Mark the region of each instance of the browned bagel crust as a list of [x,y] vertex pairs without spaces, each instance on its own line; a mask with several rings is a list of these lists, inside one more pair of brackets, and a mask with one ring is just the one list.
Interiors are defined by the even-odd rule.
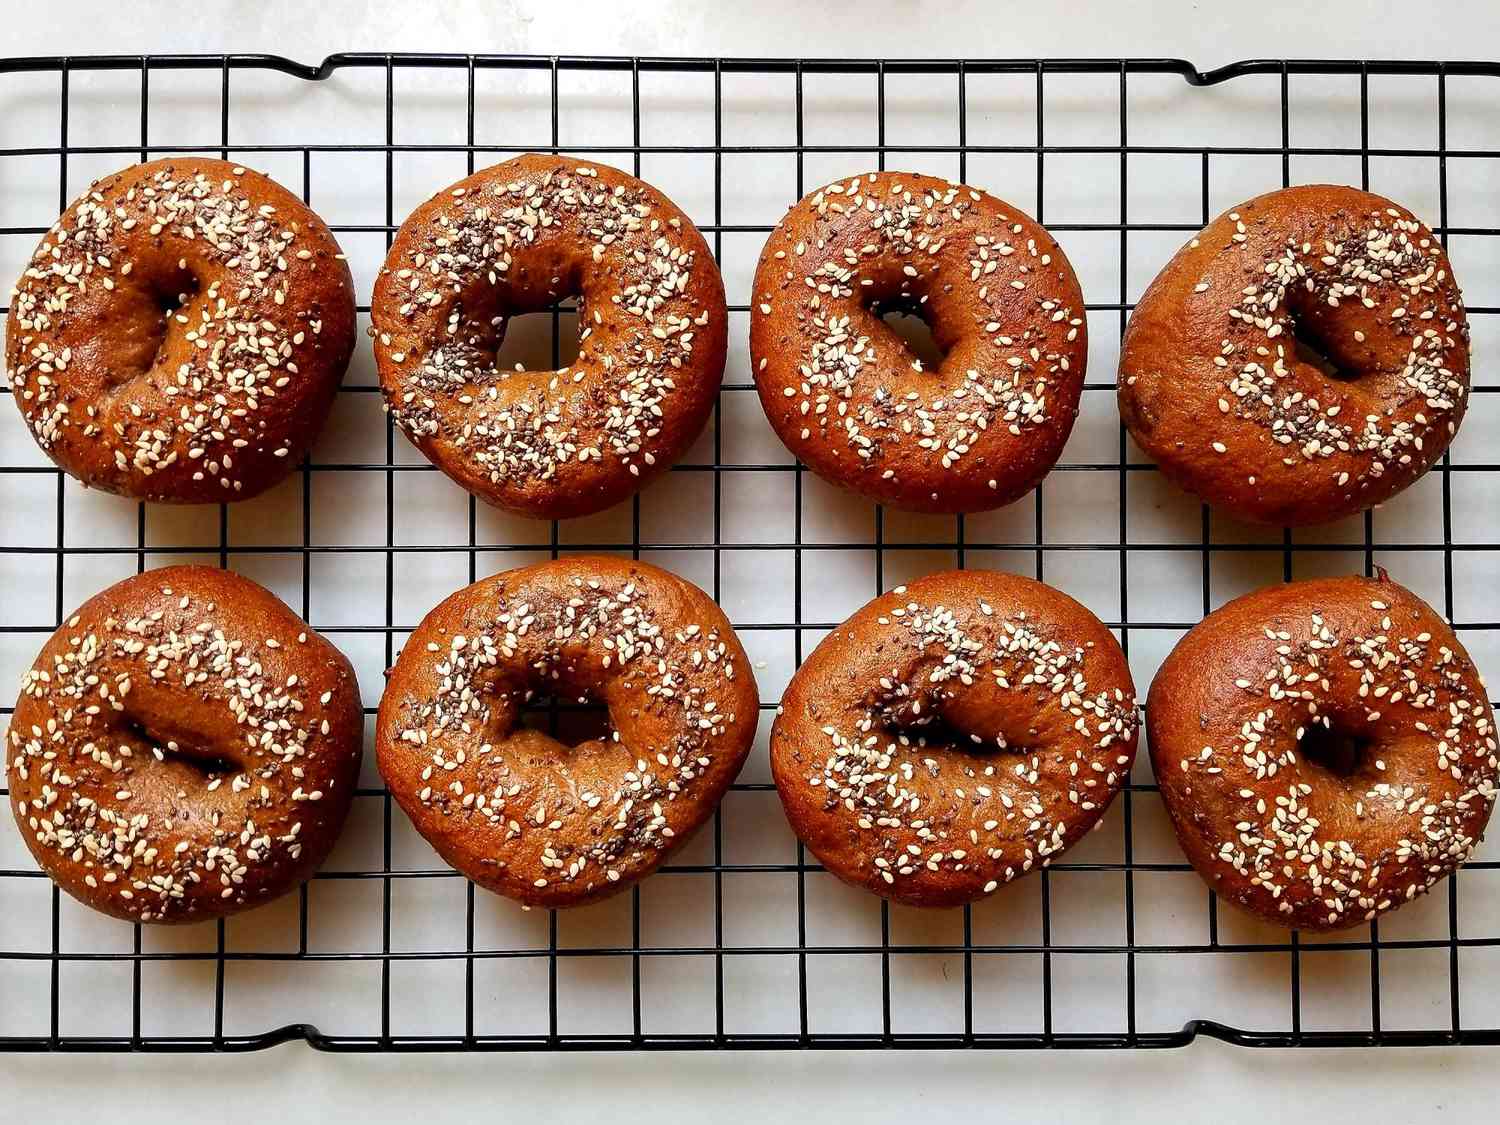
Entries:
[[[727,315],[722,279],[706,241],[683,212],[656,189],[629,174],[593,161],[529,153],[478,172],[436,194],[403,222],[377,280],[371,312],[377,363],[388,409],[401,429],[437,467],[474,495],[497,506],[536,518],[565,518],[597,512],[631,496],[683,455],[702,430],[718,397],[726,357]],[[577,295],[581,344],[575,361],[558,372],[497,371],[495,361],[510,316],[543,308]]]
[[331,232],[299,199],[265,176],[219,159],[175,157],[130,167],[94,183],[49,229],[11,295],[5,359],[18,405],[36,441],[54,462],[86,485],[148,501],[198,503],[247,499],[275,485],[298,464],[325,422],[354,346],[355,306],[351,273]]
[[[1018,209],[967,185],[913,173],[873,172],[818,189],[793,206],[769,238],[757,268],[751,314],[751,352],[760,399],[775,432],[794,454],[824,478],[883,503],[918,512],[972,512],[1006,505],[1033,489],[1056,462],[1075,421],[1088,356],[1083,298],[1071,266],[1050,233]],[[891,308],[920,310],[945,358],[937,371],[925,371],[881,314]]]
[[[1342,186],[1311,185],[1283,189],[1253,199],[1220,216],[1181,249],[1155,279],[1132,314],[1122,345],[1118,394],[1121,414],[1134,439],[1170,479],[1214,506],[1250,522],[1290,526],[1332,521],[1382,503],[1409,485],[1443,455],[1465,414],[1470,375],[1469,330],[1460,294],[1441,243],[1408,210],[1377,195]],[[1294,334],[1307,338],[1340,373],[1334,377],[1299,355]]]
[[139,922],[192,922],[234,913],[274,899],[309,878],[331,850],[347,815],[359,774],[363,718],[355,675],[346,657],[264,588],[231,572],[196,566],[173,566],[127,578],[91,598],[51,636],[26,676],[7,736],[10,799],[23,837],[41,866],[63,890],[102,912]]
[[927,577],[871,601],[825,638],[792,678],[772,729],[770,752],[774,780],[793,829],[825,867],[844,881],[909,905],[943,907],[971,902],[1039,866],[1045,866],[1092,829],[1128,778],[1138,742],[1135,691],[1124,655],[1110,631],[1080,603],[1034,580],[991,571],[952,571]]
[[[1449,626],[1422,600],[1382,574],[1380,578],[1351,577],[1309,580],[1261,589],[1225,604],[1187,634],[1164,662],[1150,687],[1147,718],[1152,761],[1163,799],[1187,857],[1221,898],[1274,923],[1304,930],[1335,930],[1363,923],[1421,894],[1458,867],[1477,844],[1492,809],[1499,774],[1493,714],[1480,675]],[[1363,745],[1342,773],[1307,757],[1298,734],[1318,721]]]
[[[612,557],[574,556],[498,574],[460,590],[430,612],[404,646],[381,700],[376,738],[379,767],[393,796],[443,859],[480,885],[527,905],[564,908],[606,898],[651,873],[712,814],[748,755],[758,721],[758,694],[750,664],[723,612],[701,589],[655,566]],[[601,702],[608,708],[609,734],[571,747],[520,724],[523,705],[538,695]]]

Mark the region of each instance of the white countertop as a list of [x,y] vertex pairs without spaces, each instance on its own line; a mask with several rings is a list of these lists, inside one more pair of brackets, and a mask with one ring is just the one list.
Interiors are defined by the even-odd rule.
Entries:
[[[1430,1120],[1438,1113],[1492,1113],[1499,1049],[1388,1049],[1381,1051],[1249,1051],[1205,1040],[1185,1050],[1158,1052],[875,1052],[367,1056],[318,1054],[300,1045],[240,1056],[8,1056],[0,1060],[0,1117],[18,1122],[57,1118],[60,1109],[115,1123],[171,1120],[201,1106],[217,1120],[362,1119],[375,1123],[501,1115],[659,1122],[703,1114],[735,1124],[800,1109],[842,1118],[891,1116],[892,1108],[1068,1122],[1111,1116],[1127,1121],[1172,1117],[1290,1121],[1356,1114],[1370,1122]],[[266,0],[253,4],[125,4],[115,3],[19,4],[6,13],[5,54],[265,51],[312,63],[338,50],[838,57],[1181,56],[1204,68],[1253,57],[1500,58],[1500,6],[1491,2],[1448,3],[1441,17],[1386,14],[1378,4],[1265,0],[1252,8],[1201,3],[919,3],[873,0],[850,6],[808,0],[711,3],[494,2],[373,4],[347,0]]]
[[1244,58],[1493,58],[1500,12],[1482,0],[1449,0],[1440,19],[1391,18],[1385,4],[1329,0],[1317,4],[1264,0],[1252,11],[1203,1],[1165,0],[1127,7],[1100,0],[1053,4],[963,0],[938,5],[911,0],[871,0],[858,4],[776,0],[731,5],[673,0],[627,5],[601,0],[542,3],[531,0],[467,0],[438,4],[367,4],[352,0],[265,0],[252,6],[220,0],[199,0],[187,22],[176,4],[144,3],[129,7],[98,0],[76,0],[64,8],[22,4],[9,14],[5,53],[24,54],[222,51],[280,53],[308,61],[339,51],[426,51],[768,57],[1188,57],[1205,68]]

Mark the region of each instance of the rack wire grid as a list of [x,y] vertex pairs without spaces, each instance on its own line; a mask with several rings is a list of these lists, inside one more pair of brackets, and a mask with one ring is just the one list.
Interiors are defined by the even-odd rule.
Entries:
[[[262,55],[0,59],[0,269],[15,277],[53,218],[92,179],[126,162],[182,152],[234,155],[300,191],[338,233],[365,295],[397,225],[414,204],[463,174],[522,150],[568,151],[626,166],[675,197],[704,230],[725,273],[732,317],[730,366],[712,426],[681,465],[636,499],[600,516],[547,526],[478,506],[396,437],[384,416],[368,348],[359,349],[325,436],[290,481],[264,498],[218,509],[150,507],[82,490],[39,455],[10,405],[0,408],[0,669],[13,684],[72,605],[126,573],[179,560],[218,561],[268,584],[356,661],[369,717],[405,634],[440,597],[486,573],[569,552],[608,551],[654,560],[702,584],[726,607],[755,663],[764,701],[756,752],[711,824],[657,875],[609,902],[569,913],[524,912],[450,872],[393,807],[368,755],[352,818],[334,857],[302,891],[247,915],[185,928],[144,928],[97,916],[58,892],[32,863],[9,816],[0,824],[0,1047],[10,1050],[247,1050],[298,1039],[325,1050],[1181,1046],[1203,1035],[1251,1046],[1500,1043],[1500,848],[1488,844],[1459,877],[1379,923],[1328,938],[1300,937],[1223,910],[1176,849],[1145,756],[1099,831],[1048,868],[963,911],[915,912],[846,888],[812,862],[788,830],[770,782],[764,739],[786,678],[823,633],[870,596],[912,576],[956,565],[999,567],[1039,577],[1076,595],[1116,629],[1142,692],[1175,639],[1220,601],[1264,582],[1383,566],[1443,609],[1483,666],[1500,667],[1500,622],[1489,606],[1500,563],[1489,522],[1500,478],[1489,444],[1500,432],[1500,222],[1497,63],[1247,61],[1204,73],[1183,60],[779,60],[337,54],[314,66]],[[1476,383],[1468,421],[1440,466],[1381,511],[1297,534],[1237,526],[1169,487],[1127,440],[1114,407],[1115,358],[1132,299],[1178,245],[1219,210],[1273,186],[1322,179],[1370,186],[1411,204],[1444,238],[1471,303]],[[970,181],[1029,210],[1056,232],[1084,281],[1092,347],[1081,418],[1062,461],[1033,496],[998,512],[953,519],[888,512],[829,487],[787,457],[758,410],[746,350],[749,282],[761,243],[786,206],[821,182],[888,165]],[[501,358],[557,366],[575,333],[566,307],[518,320]]]

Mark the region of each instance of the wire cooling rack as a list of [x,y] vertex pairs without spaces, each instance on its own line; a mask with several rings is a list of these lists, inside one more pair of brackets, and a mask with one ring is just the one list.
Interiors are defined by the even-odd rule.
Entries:
[[[758,748],[712,824],[659,874],[617,899],[574,913],[523,912],[448,871],[393,807],[368,759],[346,837],[323,871],[297,895],[230,921],[162,931],[103,919],[72,903],[37,872],[8,816],[0,826],[0,1048],[15,1050],[246,1050],[299,1039],[326,1050],[1179,1046],[1202,1034],[1250,1046],[1500,1043],[1500,850],[1492,846],[1434,894],[1374,925],[1329,938],[1304,938],[1222,911],[1174,846],[1143,752],[1131,784],[1096,833],[1053,866],[964,911],[917,913],[846,889],[809,859],[786,828],[765,763],[765,734],[785,679],[826,630],[870,596],[903,580],[952,565],[992,566],[1042,577],[1082,599],[1117,630],[1141,689],[1179,635],[1225,598],[1266,581],[1385,566],[1452,617],[1482,666],[1500,661],[1500,625],[1489,605],[1500,549],[1489,532],[1500,472],[1488,450],[1500,431],[1500,217],[1496,63],[1248,61],[1205,73],[1180,60],[827,61],[341,54],[312,67],[269,55],[0,59],[0,267],[14,277],[57,212],[93,178],[125,163],[180,152],[224,154],[268,171],[316,206],[342,240],[364,294],[399,222],[418,201],[467,172],[522,150],[570,151],[630,168],[676,197],[705,231],[725,271],[732,318],[730,369],[711,430],[666,479],[612,513],[558,525],[515,520],[475,504],[398,439],[383,415],[368,349],[357,356],[326,433],[298,474],[269,496],[229,508],[166,510],[84,492],[38,455],[10,405],[0,406],[0,673],[12,684],[71,606],[124,573],[181,560],[216,560],[269,584],[356,660],[369,715],[407,631],[442,595],[484,574],[561,553],[605,550],[651,559],[699,582],[726,606],[755,662],[764,700]],[[1294,535],[1229,524],[1167,486],[1129,443],[1114,410],[1114,362],[1131,301],[1174,248],[1219,210],[1269,187],[1315,179],[1357,183],[1407,201],[1445,238],[1471,305],[1477,379],[1468,422],[1443,464],[1382,511]],[[1056,232],[1085,282],[1092,344],[1082,417],[1061,463],[1034,496],[998,513],[952,519],[887,513],[828,487],[788,458],[758,412],[745,347],[750,276],[759,247],[784,208],[810,187],[875,166],[928,171],[975,183],[1029,210]],[[568,307],[520,320],[502,358],[556,366],[575,331]]]

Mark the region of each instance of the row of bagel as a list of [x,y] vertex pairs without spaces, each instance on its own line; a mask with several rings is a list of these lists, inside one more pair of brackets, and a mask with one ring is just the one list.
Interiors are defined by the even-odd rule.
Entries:
[[[707,243],[685,214],[652,186],[610,167],[531,153],[475,173],[424,202],[397,230],[371,299],[371,331],[385,405],[399,428],[434,465],[482,500],[525,515],[553,520],[597,512],[630,496],[684,455],[712,413],[724,373],[729,322],[722,280]],[[295,469],[324,425],[356,336],[354,282],[332,233],[303,203],[268,178],[224,161],[187,157],[137,165],[95,183],[47,233],[12,292],[5,358],[16,402],[41,449],[84,484],[144,500],[189,503],[247,499]],[[1232,516],[1282,526],[1332,521],[1388,500],[1442,457],[1465,415],[1470,377],[1469,330],[1460,293],[1440,240],[1404,207],[1353,187],[1297,186],[1252,199],[1209,223],[1166,265],[1136,306],[1123,339],[1117,384],[1121,417],[1135,440],[1169,478]],[[875,172],[823,186],[795,204],[768,237],[750,298],[750,359],[760,399],[774,431],[799,459],[828,480],[885,504],[920,512],[973,512],[1003,506],[1034,488],[1056,462],[1076,420],[1088,354],[1085,300],[1066,255],[1043,226],[980,189],[913,173]],[[574,300],[579,317],[578,356],[560,371],[498,370],[496,359],[512,317]],[[942,357],[933,367],[917,357],[887,319],[895,312],[924,320]]]
[[[476,882],[528,905],[567,907],[624,889],[650,873],[712,813],[746,758],[760,714],[754,676],[730,624],[708,595],[641,562],[584,556],[500,574],[459,591],[431,612],[404,646],[382,698],[375,745],[389,791],[443,858]],[[372,300],[372,331],[386,402],[397,424],[438,467],[485,500],[538,517],[576,516],[623,500],[682,454],[713,410],[727,350],[723,286],[702,237],[668,200],[623,172],[557,157],[525,156],[476,174],[426,202],[398,231]],[[59,885],[98,908],[139,922],[188,921],[254,906],[309,877],[337,838],[356,785],[362,718],[349,662],[264,589],[225,571],[168,567],[107,588],[62,623],[27,674],[6,741],[11,803],[28,847]],[[1155,677],[1145,712],[1157,783],[1187,857],[1224,899],[1294,929],[1336,929],[1365,922],[1433,887],[1477,848],[1500,778],[1492,712],[1477,670],[1442,617],[1384,574],[1263,589],[1219,609],[1186,636]],[[300,461],[321,425],[354,343],[352,281],[330,231],[268,179],[224,162],[185,159],[143,165],[97,183],[50,230],[13,294],[6,352],[16,400],[47,453],[84,483],[156,501],[230,500],[260,493]],[[1137,696],[1117,640],[1087,608],[1043,584],[991,571],[934,575],[877,597],[824,640],[788,685],[771,732],[771,767],[792,827],[828,871],[893,900],[937,907],[970,903],[1053,861],[1097,823],[1131,775],[1140,726]],[[977,189],[910,174],[874,173],[824,187],[797,204],[767,242],[753,293],[750,355],[775,430],[811,469],[884,502],[920,510],[972,511],[1009,502],[1034,487],[1055,461],[1075,417],[1087,348],[1083,299],[1065,256],[1041,226]],[[1228,212],[1185,246],[1138,306],[1122,350],[1121,415],[1165,471],[1210,501],[1253,519],[1310,523],[1380,502],[1428,468],[1457,429],[1468,381],[1467,325],[1441,245],[1404,209],[1349,188],[1277,192]],[[509,317],[571,297],[579,304],[579,358],[560,372],[498,371],[494,362]],[[602,705],[606,729],[570,747],[526,719],[536,705]],[[893,310],[926,319],[944,359],[928,371],[883,320]]]
[[[663,568],[614,556],[577,555],[503,572],[456,591],[423,618],[388,671],[375,725],[376,764],[392,798],[442,859],[476,884],[528,907],[577,907],[626,890],[654,872],[711,818],[750,755],[762,707],[753,669],[729,621],[707,593]],[[48,640],[24,680],[6,738],[9,793],[19,831],[42,869],[65,891],[102,912],[139,923],[192,923],[257,907],[310,879],[335,846],[356,794],[365,728],[360,689],[348,658],[263,587],[226,569],[173,565],[124,579],[85,602]],[[1227,603],[1187,633],[1155,674],[1144,710],[1156,785],[1185,855],[1219,898],[1277,926],[1324,932],[1364,924],[1430,890],[1474,854],[1494,804],[1500,764],[1484,681],[1450,628],[1429,606],[1383,573],[1270,586]],[[1132,777],[1142,724],[1128,661],[1110,629],[1075,599],[1038,581],[993,570],[934,573],[877,597],[828,634],[796,671],[776,707],[769,739],[770,770],[789,824],[825,871],[894,902],[931,909],[969,905],[1054,862],[1097,826]],[[561,736],[558,719],[588,709],[598,721],[583,735]]]

